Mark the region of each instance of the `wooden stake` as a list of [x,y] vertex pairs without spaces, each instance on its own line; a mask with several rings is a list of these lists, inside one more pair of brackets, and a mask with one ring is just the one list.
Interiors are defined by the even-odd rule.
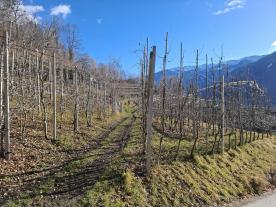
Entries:
[[151,165],[152,160],[151,159],[152,154],[151,149],[152,129],[153,109],[153,96],[154,76],[155,70],[156,52],[156,48],[154,45],[151,53],[150,54],[149,74],[148,85],[148,102],[147,121],[147,128],[146,133],[147,131],[146,138],[146,170],[148,174],[150,173]]
[[11,156],[10,145],[10,123],[9,98],[9,39],[8,32],[6,32],[5,54],[5,66],[3,82],[4,82],[3,87],[3,103],[4,121],[4,134],[5,146],[5,150],[4,154],[6,159],[10,160]]
[[52,62],[53,60],[52,73],[52,104],[53,116],[52,120],[53,124],[52,128],[53,126],[53,140],[55,141],[57,138],[57,132],[56,127],[57,123],[56,108],[56,60],[55,53],[53,54],[53,58]]
[[224,89],[224,75],[222,75],[221,82],[221,149],[223,154],[225,146],[224,139],[224,133],[225,117],[225,104]]

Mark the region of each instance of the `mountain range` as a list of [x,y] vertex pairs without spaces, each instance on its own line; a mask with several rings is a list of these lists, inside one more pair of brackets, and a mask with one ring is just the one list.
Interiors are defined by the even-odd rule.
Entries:
[[[245,80],[256,80],[258,84],[262,86],[268,93],[273,103],[276,104],[276,52],[268,55],[258,56],[253,56],[247,57],[237,60],[230,60],[224,63],[228,66],[228,71],[229,77],[235,78],[240,80],[244,79]],[[184,78],[184,85],[188,86],[191,81],[194,77],[195,66],[185,66],[183,74]],[[206,64],[204,64],[199,66],[198,76],[199,78],[198,83],[200,87],[205,87],[206,68]],[[166,79],[168,80],[171,78],[179,76],[179,67],[174,68],[166,70]],[[162,71],[160,71],[155,73],[155,80],[156,84],[159,84],[162,78]],[[221,72],[218,68],[218,65],[214,65],[216,78],[218,78]],[[208,79],[211,80],[211,75],[210,71],[211,65],[208,65]]]

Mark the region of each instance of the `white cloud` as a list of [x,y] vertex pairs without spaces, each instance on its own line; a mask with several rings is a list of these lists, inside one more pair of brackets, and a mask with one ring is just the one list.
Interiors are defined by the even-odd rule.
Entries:
[[103,18],[97,18],[96,20],[99,25],[101,25],[103,22]]
[[21,12],[27,19],[36,23],[39,23],[40,22],[42,18],[39,16],[37,14],[46,10],[42,7],[44,6],[38,5],[26,5],[20,4],[22,5],[19,5],[20,14]]
[[61,5],[63,4],[59,5],[55,7],[52,8],[50,14],[51,15],[55,16],[62,15],[64,19],[65,18],[67,18],[65,17],[69,14],[71,14],[71,6],[69,5]]
[[215,15],[220,15],[225,14],[233,10],[239,9],[243,8],[246,2],[246,0],[229,0],[225,2],[225,8],[221,10],[219,10],[213,13]]
[[244,1],[242,0],[232,0],[228,2],[227,5],[229,7],[233,7],[238,6],[244,4]]
[[276,42],[275,40],[272,44],[273,47],[276,47]]

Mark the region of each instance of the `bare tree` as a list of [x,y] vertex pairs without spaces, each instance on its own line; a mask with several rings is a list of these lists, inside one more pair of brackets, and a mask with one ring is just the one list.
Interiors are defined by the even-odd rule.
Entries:
[[167,63],[168,47],[168,33],[166,33],[165,46],[165,53],[163,59],[163,60],[162,79],[160,89],[161,87],[161,113],[162,113],[161,117],[161,121],[162,133],[160,139],[159,147],[158,164],[159,164],[162,148],[162,144],[164,136],[165,128],[165,107],[166,101],[165,103],[166,97],[166,67]]

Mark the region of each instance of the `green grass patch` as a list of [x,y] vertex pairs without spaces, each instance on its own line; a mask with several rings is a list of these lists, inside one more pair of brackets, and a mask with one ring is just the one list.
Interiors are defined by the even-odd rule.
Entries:
[[92,189],[87,192],[82,201],[84,206],[102,206],[108,207],[139,206],[148,206],[147,197],[147,193],[143,185],[141,179],[137,178],[129,169],[124,173],[117,173],[113,172],[115,178],[100,181],[95,184]]
[[[137,121],[133,126],[130,139],[123,151],[122,158],[117,158],[106,172],[104,179],[98,182],[84,197],[83,202],[85,206],[208,206],[219,205],[230,202],[234,199],[249,195],[257,194],[261,194],[269,183],[266,179],[266,173],[276,162],[276,142],[275,138],[256,141],[236,149],[232,149],[223,154],[207,155],[196,155],[192,160],[186,161],[176,161],[158,166],[153,167],[151,174],[148,178],[135,176],[133,172],[139,163],[141,163],[141,136],[139,136],[139,126]],[[164,150],[174,149],[175,142],[171,139],[164,139]],[[190,147],[189,142],[184,141],[182,147],[187,150]],[[157,143],[157,136],[153,145],[156,149]],[[189,152],[182,151],[183,156]],[[119,165],[123,160],[127,163]]]
[[237,150],[231,150],[227,153],[209,156],[195,156],[194,160],[185,162],[174,162],[171,164],[162,165],[153,169],[149,185],[151,190],[149,195],[150,201],[152,206],[193,206],[212,205],[215,203],[229,202],[235,198],[251,194],[258,194],[262,193],[268,184],[265,173],[275,164],[276,158],[275,151],[276,143],[276,139],[264,139],[246,145]]

